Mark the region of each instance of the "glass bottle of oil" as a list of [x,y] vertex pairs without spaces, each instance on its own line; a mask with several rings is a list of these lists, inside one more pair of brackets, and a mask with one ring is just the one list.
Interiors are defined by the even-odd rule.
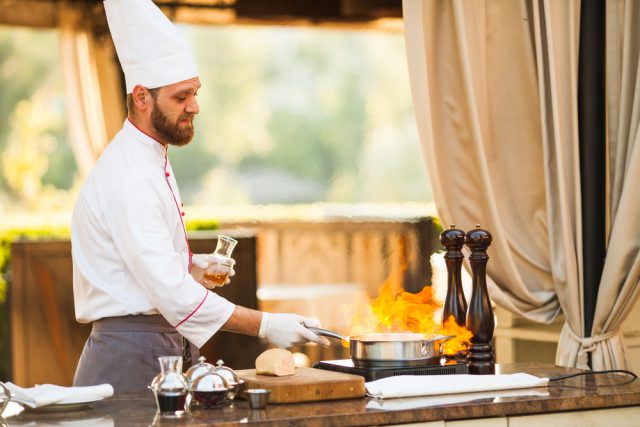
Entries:
[[204,279],[213,284],[213,287],[224,285],[229,275],[229,269],[234,265],[231,259],[231,255],[238,241],[226,235],[219,235],[218,238],[216,248],[212,254],[208,255],[207,260],[210,263],[204,273]]

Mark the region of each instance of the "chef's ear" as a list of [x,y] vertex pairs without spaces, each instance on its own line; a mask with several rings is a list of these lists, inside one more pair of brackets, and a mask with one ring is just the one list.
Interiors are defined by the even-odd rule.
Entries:
[[152,102],[152,96],[144,86],[140,85],[136,85],[133,89],[131,94],[134,106],[136,110],[141,111],[151,108]]

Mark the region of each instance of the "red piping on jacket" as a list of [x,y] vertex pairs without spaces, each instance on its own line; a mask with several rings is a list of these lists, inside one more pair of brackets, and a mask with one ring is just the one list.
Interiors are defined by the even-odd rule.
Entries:
[[165,149],[165,164],[164,168],[165,174],[165,178],[168,186],[171,192],[176,208],[177,209],[183,230],[184,235],[186,244],[188,249],[189,257],[189,266],[188,271],[191,271],[192,265],[192,254],[188,240],[186,229],[183,218],[183,213],[180,208],[178,204],[177,199],[169,181],[169,174],[167,171],[167,167],[168,161],[167,152]]
[[174,326],[176,328],[177,328],[183,323],[188,320],[191,316],[197,312],[199,308],[203,305],[208,296],[209,292],[209,291],[205,289],[205,295],[203,299],[199,305],[187,316],[184,319]]

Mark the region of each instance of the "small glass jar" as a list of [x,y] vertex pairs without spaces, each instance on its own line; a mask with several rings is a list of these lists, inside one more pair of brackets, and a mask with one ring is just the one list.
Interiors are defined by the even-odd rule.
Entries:
[[190,387],[191,398],[191,405],[204,408],[212,408],[218,406],[226,400],[229,389],[228,385],[223,377],[213,372],[209,372],[196,378]]
[[186,408],[186,400],[188,393],[188,385],[186,377],[182,372],[182,356],[165,356],[157,358],[160,363],[161,371],[153,380],[150,387],[154,394],[160,416],[173,418],[183,416]]
[[186,375],[189,386],[200,376],[214,371],[215,367],[211,364],[206,362],[206,358],[204,356],[200,356],[197,363],[192,366],[186,371]]
[[221,359],[217,361],[214,372],[223,377],[229,386],[229,390],[227,396],[227,400],[233,400],[236,396],[242,384],[244,384],[244,380],[240,379],[237,374],[234,370],[224,365],[224,363]]
[[208,267],[204,272],[203,277],[205,280],[205,286],[210,289],[224,285],[229,275],[229,270],[234,266],[231,257],[232,253],[237,243],[236,239],[223,235],[219,235],[217,241],[216,247],[213,253],[207,256]]

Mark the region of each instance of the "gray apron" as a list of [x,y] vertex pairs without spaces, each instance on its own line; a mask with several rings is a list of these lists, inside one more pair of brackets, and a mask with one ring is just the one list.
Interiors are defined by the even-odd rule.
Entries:
[[94,322],[91,333],[85,345],[77,366],[73,382],[73,386],[84,386],[108,383],[112,385],[115,393],[120,393],[145,390],[152,380],[160,371],[158,356],[181,356],[185,357],[184,369],[191,365],[191,360],[195,362],[199,356],[197,347],[189,343],[160,315],[132,315],[119,317],[105,318]]

